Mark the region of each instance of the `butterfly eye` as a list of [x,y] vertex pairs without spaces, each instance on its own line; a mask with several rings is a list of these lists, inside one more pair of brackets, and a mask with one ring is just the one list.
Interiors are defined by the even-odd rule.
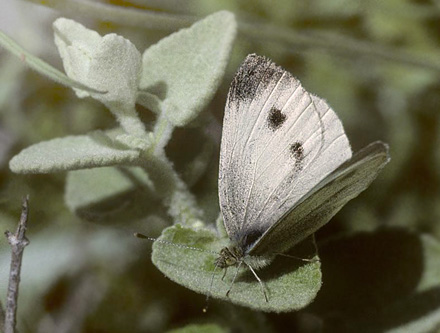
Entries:
[[225,259],[226,266],[232,266],[236,264],[237,262],[237,260],[236,259],[232,257],[229,257]]
[[274,107],[272,107],[269,112],[268,121],[268,125],[271,130],[275,130],[279,128],[286,120],[286,115],[281,112],[281,110]]

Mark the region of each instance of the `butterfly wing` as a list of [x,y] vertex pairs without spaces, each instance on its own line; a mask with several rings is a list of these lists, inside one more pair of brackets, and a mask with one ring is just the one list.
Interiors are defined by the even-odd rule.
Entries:
[[269,253],[281,253],[288,250],[324,225],[349,201],[365,190],[376,177],[380,171],[389,162],[388,146],[381,142],[376,142],[369,145],[354,155],[353,158],[343,164],[318,184],[289,212],[260,238],[250,250],[250,255],[263,255]]
[[332,109],[321,99],[308,93],[292,75],[266,58],[253,54],[245,59],[234,78],[230,88],[225,109],[221,147],[219,181],[219,199],[226,229],[230,238],[244,247],[249,246],[289,211],[306,194],[340,165],[351,157],[351,148],[340,121]]

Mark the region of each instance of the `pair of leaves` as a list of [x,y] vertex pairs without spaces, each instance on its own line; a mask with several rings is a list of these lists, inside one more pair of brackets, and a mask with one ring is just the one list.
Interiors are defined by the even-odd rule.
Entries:
[[[137,101],[158,114],[158,119],[152,133],[142,133],[144,126],[136,114],[123,107],[119,110],[114,106],[131,104],[122,97],[130,95],[134,85],[131,79],[121,90],[127,93],[119,94],[120,77],[133,76],[131,71],[124,73],[123,64],[129,65],[131,61],[122,59],[119,66],[110,66],[107,58],[119,57],[118,48],[112,51],[106,44],[127,45],[131,55],[137,52],[129,41],[113,34],[102,37],[98,34],[72,21],[64,19],[57,20],[57,42],[65,62],[66,71],[89,83],[98,82],[99,88],[109,90],[104,94],[86,90],[78,90],[78,85],[73,86],[81,97],[92,96],[110,107],[125,130],[134,129],[125,135],[120,129],[105,132],[99,131],[85,135],[60,138],[40,143],[27,148],[10,160],[10,169],[17,173],[45,173],[93,168],[112,167],[145,167],[154,184],[165,184],[162,180],[153,179],[155,175],[164,174],[163,169],[167,170],[169,188],[178,188],[177,199],[162,198],[172,203],[176,201],[176,207],[170,207],[171,216],[182,216],[178,211],[182,204],[192,203],[191,196],[182,185],[172,166],[161,152],[170,139],[174,126],[184,126],[196,118],[209,102],[221,82],[236,33],[236,25],[234,17],[231,13],[223,11],[213,14],[190,27],[177,32],[163,39],[145,51],[142,58],[142,71],[139,75],[139,91],[137,91]],[[78,172],[75,176],[69,177],[66,197],[70,208],[84,216],[96,213],[92,207],[98,203],[103,207],[132,191],[143,187],[146,184],[133,184],[127,187],[127,174],[121,174],[119,169],[100,169],[93,172]],[[104,60],[102,66],[97,59],[89,62],[96,76],[101,72],[105,80],[89,80],[87,70],[80,71],[80,64],[74,55],[84,58],[81,49]],[[106,182],[101,180],[108,174],[116,175],[110,185]],[[119,76],[114,74],[114,80],[106,71],[107,67],[114,71],[122,71]],[[48,65],[33,67],[46,74]],[[74,27],[70,42],[68,27]],[[149,186],[148,191],[153,192],[159,188]],[[196,207],[187,207],[189,211],[197,211]],[[82,36],[86,41],[77,40]],[[119,102],[117,96],[122,96]],[[153,197],[149,195],[143,199]]]
[[[217,89],[223,76],[236,31],[236,24],[233,14],[226,12],[220,12],[210,16],[188,28],[175,33],[165,38],[145,51],[142,61],[143,70],[140,74],[139,97],[139,102],[158,113],[163,113],[172,126],[183,126],[195,119],[208,103]],[[83,136],[62,138],[40,143],[22,151],[11,160],[10,165],[11,170],[17,173],[44,173],[114,165],[121,165],[133,163],[139,155],[135,150],[139,148],[136,144],[124,147],[113,138],[106,138],[102,135],[103,140],[96,140],[96,133]],[[118,115],[120,122],[135,123],[141,121],[132,115],[128,115],[129,119],[123,118],[126,111],[122,109]],[[35,68],[44,74],[48,73],[47,64]],[[120,83],[115,81],[115,86]]]

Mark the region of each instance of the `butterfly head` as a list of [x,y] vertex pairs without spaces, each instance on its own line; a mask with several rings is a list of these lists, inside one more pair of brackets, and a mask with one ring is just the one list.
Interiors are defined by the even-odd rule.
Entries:
[[215,261],[214,263],[216,267],[222,268],[226,268],[232,266],[237,266],[242,259],[244,254],[243,250],[239,247],[235,246],[230,246],[232,247],[225,247],[220,251],[219,256]]
[[233,245],[229,247],[224,247],[220,252],[218,257],[214,263],[216,267],[223,268],[227,268],[231,266],[239,266],[243,262],[246,266],[250,266],[256,269],[260,269],[267,266],[271,263],[275,256],[276,255],[258,256],[252,256],[245,252],[241,246]]

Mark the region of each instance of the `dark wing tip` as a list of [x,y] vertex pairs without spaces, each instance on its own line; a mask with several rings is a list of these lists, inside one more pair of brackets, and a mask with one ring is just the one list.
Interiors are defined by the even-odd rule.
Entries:
[[248,55],[242,63],[236,73],[230,87],[228,95],[228,104],[233,103],[248,102],[255,98],[258,88],[261,83],[266,86],[274,74],[275,73],[285,72],[282,68],[276,65],[268,58],[253,53]]
[[260,63],[258,64],[272,62],[270,59],[264,56],[258,55],[255,53],[250,53],[252,54],[248,54],[245,59],[241,65],[242,66],[249,62],[252,63]]

